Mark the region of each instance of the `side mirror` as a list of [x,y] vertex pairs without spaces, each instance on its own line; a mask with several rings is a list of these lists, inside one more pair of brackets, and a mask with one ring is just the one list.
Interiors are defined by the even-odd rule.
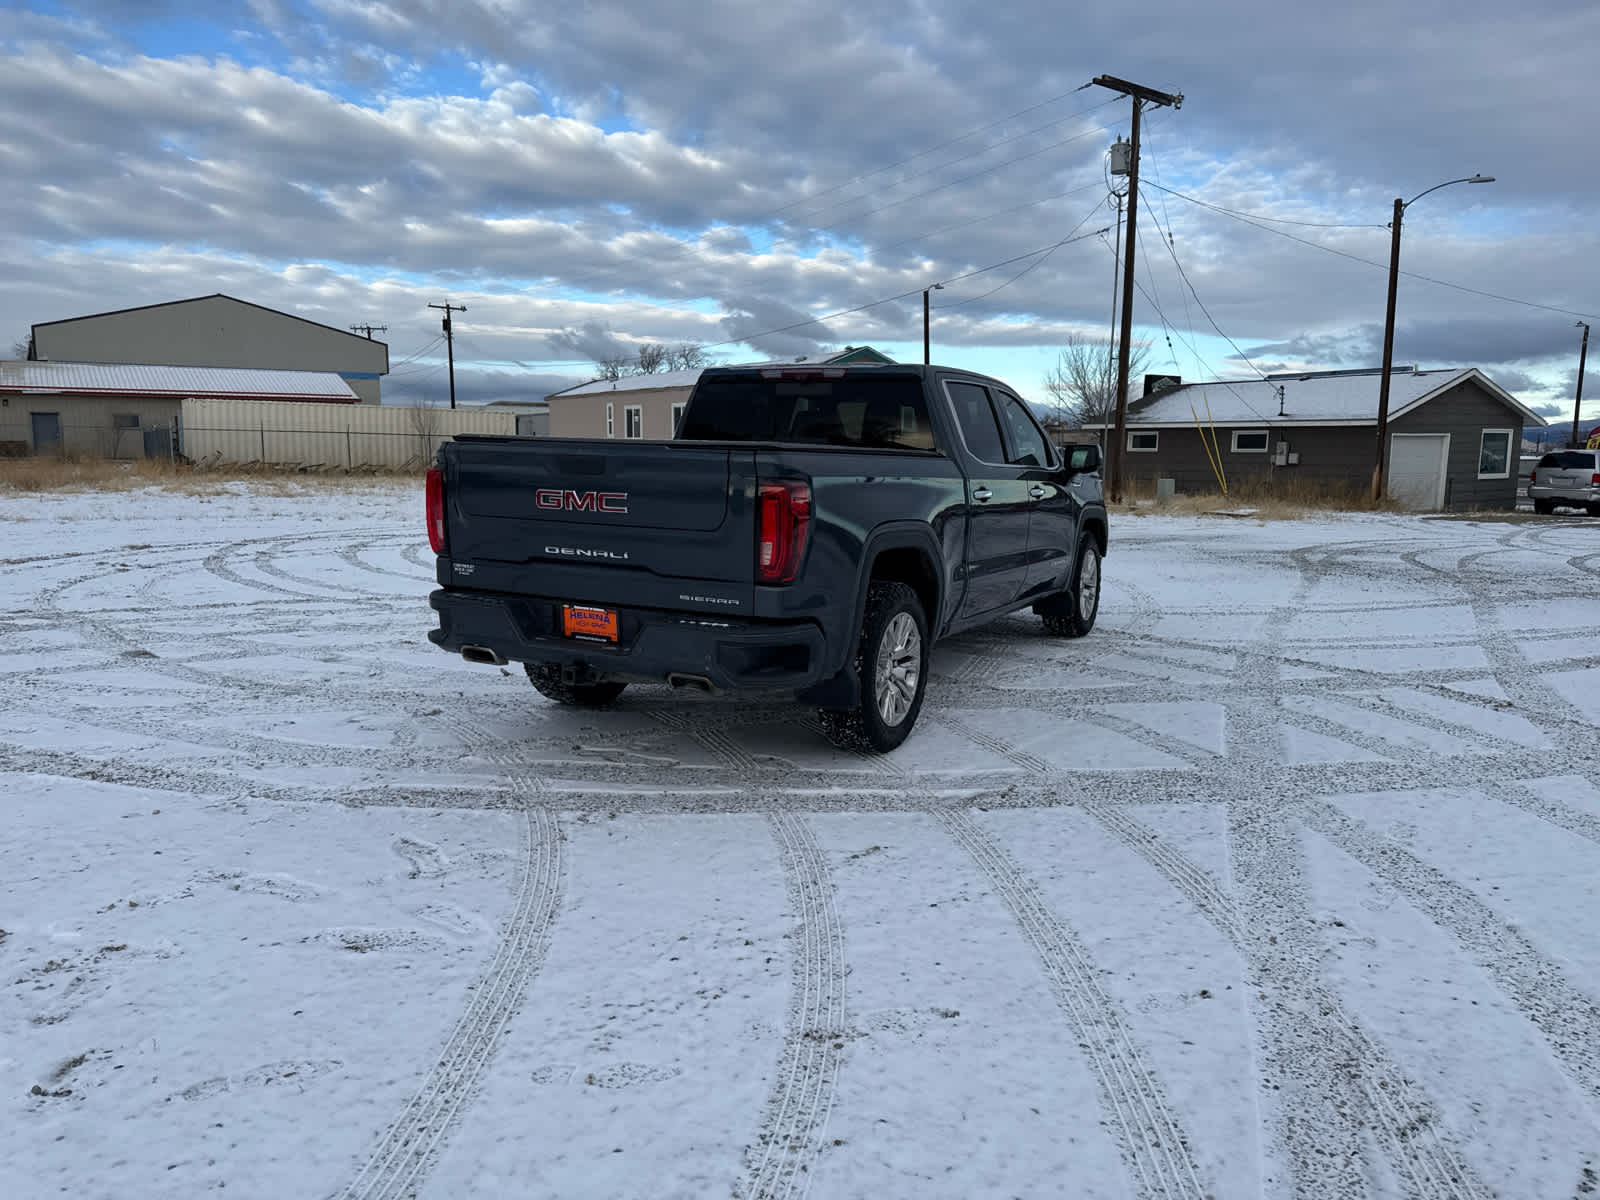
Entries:
[[1066,457],[1066,467],[1069,472],[1080,473],[1090,473],[1098,471],[1102,464],[1102,456],[1099,445],[1090,443],[1073,445],[1067,448]]

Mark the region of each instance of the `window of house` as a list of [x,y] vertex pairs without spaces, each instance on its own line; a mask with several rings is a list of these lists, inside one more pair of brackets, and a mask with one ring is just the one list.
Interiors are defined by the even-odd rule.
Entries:
[[672,436],[676,437],[681,426],[683,417],[686,410],[686,402],[674,402],[671,406],[671,422]]
[[140,429],[140,419],[138,414],[120,413],[112,415],[113,429],[117,431],[132,430]]
[[613,402],[607,402],[605,409],[605,437],[610,438],[615,437],[615,407]]
[[1268,448],[1268,430],[1233,430],[1231,448],[1233,453],[1265,453]]
[[643,437],[642,426],[642,406],[630,405],[624,407],[625,427],[625,438],[638,439]]
[[1478,470],[1478,478],[1508,478],[1510,473],[1510,452],[1512,431],[1508,429],[1484,429],[1481,434]]
[[1159,433],[1155,431],[1130,431],[1128,437],[1128,451],[1133,452],[1154,452],[1158,450]]

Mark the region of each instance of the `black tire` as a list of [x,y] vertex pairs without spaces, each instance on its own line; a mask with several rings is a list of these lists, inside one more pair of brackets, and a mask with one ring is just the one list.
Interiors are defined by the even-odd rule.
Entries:
[[1098,612],[1101,576],[1099,544],[1091,533],[1085,532],[1080,537],[1068,588],[1036,606],[1036,610],[1042,618],[1046,632],[1054,636],[1081,637],[1092,631]]
[[1553,513],[1555,505],[1553,501],[1545,499],[1535,499],[1532,501],[1534,510],[1537,514],[1548,515]]
[[916,722],[925,693],[930,648],[926,620],[918,595],[907,584],[877,580],[870,584],[854,666],[861,686],[857,706],[848,710],[819,710],[824,733],[833,744],[842,748],[887,752],[903,743]]
[[1600,504],[1594,503],[1590,503],[1586,505],[1586,513],[1592,517],[1600,517]]
[[530,682],[540,694],[551,700],[565,705],[590,708],[607,706],[614,702],[628,685],[622,682],[604,682],[585,684],[567,684],[562,682],[559,667],[546,664],[526,663],[525,669]]

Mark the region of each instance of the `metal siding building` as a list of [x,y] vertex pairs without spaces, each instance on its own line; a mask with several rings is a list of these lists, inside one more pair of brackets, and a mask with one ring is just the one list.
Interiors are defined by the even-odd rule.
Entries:
[[[1217,462],[1228,483],[1312,481],[1320,485],[1358,490],[1370,487],[1376,458],[1376,416],[1380,371],[1363,370],[1275,376],[1257,380],[1189,384],[1147,395],[1129,406],[1124,474],[1130,485],[1171,477],[1179,493],[1218,491],[1218,480],[1205,446],[1214,435]],[[1391,372],[1389,486],[1391,494],[1407,493],[1423,509],[1514,509],[1518,477],[1517,458],[1522,428],[1546,423],[1475,368],[1425,372],[1408,366]]]
[[13,361],[0,363],[0,454],[61,453],[120,458],[170,456],[177,447],[176,431],[183,401],[191,397],[231,397],[249,403],[280,399],[298,408],[355,408],[358,400],[348,385],[334,373],[60,362]]
[[35,360],[334,372],[347,382],[361,401],[376,404],[380,398],[380,377],[389,371],[387,344],[343,330],[220,294],[37,324],[33,325],[30,358]]
[[260,463],[311,469],[342,469],[423,467],[431,463],[440,443],[457,434],[516,435],[516,411],[478,407],[450,409],[360,405],[327,405],[236,399],[192,399],[182,402],[182,446],[184,455],[200,465]]

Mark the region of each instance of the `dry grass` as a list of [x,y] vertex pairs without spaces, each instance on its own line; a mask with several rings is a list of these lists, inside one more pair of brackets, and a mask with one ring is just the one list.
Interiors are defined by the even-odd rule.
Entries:
[[385,486],[396,481],[420,480],[421,470],[306,471],[283,467],[246,465],[199,466],[162,459],[148,459],[117,461],[68,455],[14,458],[0,458],[0,493],[48,493],[133,490],[153,487],[185,495],[212,495],[228,491],[231,486],[246,481],[268,494],[292,494],[311,488],[347,490]]
[[1241,481],[1224,495],[1219,492],[1184,494],[1157,503],[1153,480],[1135,480],[1127,487],[1123,504],[1109,507],[1112,511],[1143,515],[1221,515],[1245,517],[1261,521],[1306,519],[1334,512],[1408,512],[1407,508],[1391,500],[1374,501],[1368,488],[1344,486],[1303,479],[1279,483],[1250,480]]

